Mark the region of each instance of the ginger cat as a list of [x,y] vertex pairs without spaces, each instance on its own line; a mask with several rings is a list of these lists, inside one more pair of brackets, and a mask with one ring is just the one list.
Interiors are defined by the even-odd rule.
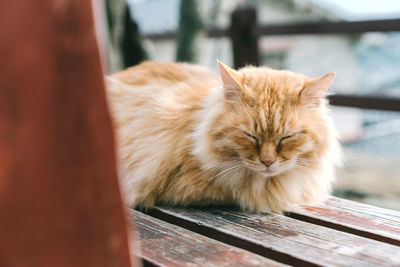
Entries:
[[218,61],[221,76],[216,75],[203,67],[181,63],[168,63],[146,62],[106,78],[108,95],[117,136],[118,155],[122,190],[128,205],[146,208],[157,204],[178,205],[236,205],[245,210],[257,212],[290,210],[301,204],[308,204],[320,201],[329,195],[334,177],[334,166],[339,162],[340,151],[333,124],[327,113],[327,105],[324,98],[334,77],[334,72],[315,79],[288,71],[275,70],[265,67],[246,67],[236,71]]

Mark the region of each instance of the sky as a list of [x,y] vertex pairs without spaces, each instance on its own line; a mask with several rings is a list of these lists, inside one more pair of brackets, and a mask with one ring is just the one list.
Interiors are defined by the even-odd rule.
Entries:
[[[325,4],[333,8],[338,8],[343,11],[344,17],[351,20],[364,19],[369,19],[400,18],[400,0],[310,0],[313,2],[321,4]],[[137,4],[140,3],[145,2],[145,0],[127,0],[128,2]],[[221,0],[226,1],[228,0]]]
[[[396,18],[400,19],[400,0],[302,0],[306,2],[312,2],[321,7],[327,10],[330,10],[341,19],[352,21],[361,20],[391,19]],[[162,32],[176,28],[178,21],[179,4],[180,0],[126,0],[130,5],[134,5],[138,8],[133,8],[131,11],[138,22],[140,22],[141,29],[145,32]],[[157,20],[153,20],[148,18],[157,18]],[[230,0],[220,0],[223,1],[232,1]],[[295,0],[300,2],[301,0]]]
[[400,0],[312,0],[312,2],[323,4],[327,5],[328,7],[337,8],[343,11],[343,18],[351,20],[370,19],[379,19],[400,18]]

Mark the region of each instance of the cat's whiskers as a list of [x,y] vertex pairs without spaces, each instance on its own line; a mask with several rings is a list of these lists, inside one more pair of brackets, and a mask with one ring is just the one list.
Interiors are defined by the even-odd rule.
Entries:
[[[192,178],[196,180],[201,179],[201,181],[205,181],[205,182],[199,184],[201,185],[207,183],[210,178],[206,180],[203,180],[203,177],[209,175],[209,176],[214,175],[213,177],[214,177],[221,174],[221,171],[219,170],[222,170],[222,173],[230,169],[229,167],[241,166],[238,164],[243,163],[239,160],[232,160],[224,162],[218,164],[211,169],[204,171],[200,172],[194,177]],[[233,166],[231,165],[236,164]]]
[[313,160],[307,159],[296,159],[294,166],[302,166],[306,167],[314,165],[313,164]]
[[[245,167],[243,166],[239,166],[236,168],[231,170],[223,175],[218,177],[218,179],[213,178],[215,179],[212,180],[216,182],[216,184],[220,184],[224,181],[226,177],[231,177],[230,175],[234,174],[235,173],[242,171],[240,170],[245,170]],[[236,178],[241,178],[242,175],[238,175],[236,176],[234,177]]]
[[[300,174],[298,169],[287,169],[287,171],[297,176],[298,175]],[[312,170],[310,169],[305,169],[307,170],[302,170],[302,174],[308,174],[312,172]]]
[[205,180],[204,183],[207,184],[211,183],[211,182],[216,180],[217,178],[222,180],[222,179],[231,174],[235,171],[239,170],[240,169],[245,167],[240,165],[236,165],[229,168],[219,172],[215,175]]
[[295,163],[289,162],[281,163],[280,168],[285,170],[282,172],[289,172],[294,174],[298,174],[299,171],[307,173],[311,172],[314,169],[310,168],[312,167],[312,161],[308,159],[301,159],[297,158],[294,162]]
[[[225,169],[223,170],[218,172],[216,176],[213,176],[215,177],[210,179],[215,179],[216,177],[221,175],[225,173],[240,167],[243,167],[239,165],[235,165],[227,169]],[[208,179],[209,181],[211,180],[209,179]]]
[[295,172],[302,171],[308,173],[312,171],[313,171],[313,169],[306,166],[299,165],[295,165],[295,167],[290,170],[293,170]]
[[240,169],[236,169],[234,173],[232,172],[231,172],[228,174],[226,174],[222,177],[221,177],[213,182],[217,185],[224,187],[228,186],[233,187],[231,186],[241,184],[244,178],[245,168],[238,168]]
[[310,163],[314,161],[310,159],[298,158],[296,159],[296,163]]

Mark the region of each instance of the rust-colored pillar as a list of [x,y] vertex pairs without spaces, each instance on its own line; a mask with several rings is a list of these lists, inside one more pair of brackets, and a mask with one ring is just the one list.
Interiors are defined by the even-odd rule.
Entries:
[[94,30],[91,1],[18,0],[14,1],[1,1],[0,6],[0,206],[0,266],[68,267],[73,266],[131,266],[128,243],[127,228],[116,173],[113,137],[110,118],[107,110],[102,73]]

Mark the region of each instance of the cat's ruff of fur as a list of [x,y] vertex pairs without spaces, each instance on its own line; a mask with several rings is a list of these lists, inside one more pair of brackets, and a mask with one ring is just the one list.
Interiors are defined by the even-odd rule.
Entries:
[[150,207],[159,203],[170,205],[182,205],[235,204],[246,210],[260,212],[290,210],[301,204],[316,203],[329,195],[334,177],[334,167],[339,161],[340,151],[332,121],[328,115],[324,97],[334,75],[330,74],[314,79],[287,71],[280,71],[262,67],[248,67],[235,71],[220,62],[221,77],[200,66],[181,63],[166,63],[146,62],[106,78],[108,98],[116,131],[121,185],[125,200],[131,206]]

